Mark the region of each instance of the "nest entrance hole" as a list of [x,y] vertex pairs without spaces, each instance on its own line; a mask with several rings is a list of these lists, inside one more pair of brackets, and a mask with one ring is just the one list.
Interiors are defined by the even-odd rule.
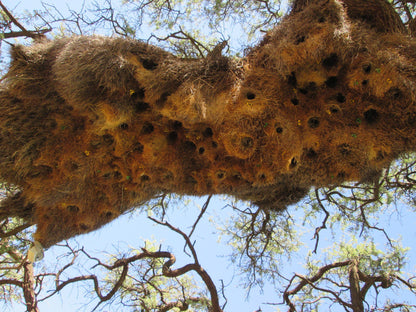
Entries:
[[254,143],[253,139],[250,137],[243,137],[241,140],[241,144],[245,149],[253,147]]
[[320,124],[320,121],[318,117],[311,117],[308,121],[308,126],[312,129],[318,128]]
[[252,92],[247,92],[246,96],[248,100],[252,100],[256,98],[256,94]]
[[209,127],[208,127],[202,132],[204,133],[202,133],[204,137],[209,138],[213,136],[213,130]]
[[139,101],[134,104],[134,109],[136,113],[140,113],[144,112],[150,108],[150,104],[145,102]]
[[141,133],[142,134],[149,134],[153,132],[154,130],[154,128],[153,124],[149,122],[145,122],[142,128]]
[[216,172],[215,175],[219,180],[221,180],[225,178],[226,176],[226,172],[222,170],[220,170]]
[[339,58],[337,54],[335,53],[331,53],[327,58],[323,59],[322,64],[324,68],[328,70],[332,68],[338,64],[339,60]]
[[143,182],[149,181],[150,179],[150,177],[148,175],[144,174],[140,177],[140,180]]
[[194,142],[190,141],[186,141],[183,143],[183,147],[186,153],[187,152],[195,152],[196,148],[196,146]]
[[344,103],[346,101],[346,97],[341,93],[338,93],[336,97],[337,102],[340,103]]
[[158,64],[154,61],[150,59],[144,59],[141,61],[143,66],[146,70],[151,70],[149,71],[155,70],[158,66]]
[[167,141],[169,145],[173,145],[177,140],[178,139],[178,135],[176,131],[171,131],[167,136]]
[[81,210],[80,209],[78,206],[74,205],[69,205],[65,208],[69,211],[68,212],[73,213],[77,213]]
[[373,124],[378,121],[379,117],[379,113],[375,109],[371,108],[372,109],[368,109],[365,113],[364,111],[364,117],[365,121],[369,124]]
[[137,142],[134,147],[133,150],[134,151],[139,152],[137,153],[142,153],[144,151],[144,147],[143,144],[142,144],[139,142]]
[[332,76],[328,78],[325,82],[326,86],[329,88],[335,88],[337,86],[338,82],[338,77],[334,76]]
[[289,169],[293,169],[297,166],[298,162],[296,157],[294,157],[290,160]]
[[363,64],[363,69],[364,73],[368,74],[370,73],[372,68],[371,64],[365,64],[364,66]]

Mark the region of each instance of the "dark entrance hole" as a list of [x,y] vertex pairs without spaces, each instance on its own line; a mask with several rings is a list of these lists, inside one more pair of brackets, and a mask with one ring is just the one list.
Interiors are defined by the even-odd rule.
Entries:
[[149,134],[153,132],[154,130],[154,126],[149,122],[145,122],[142,128],[141,133],[142,134]]
[[322,66],[323,64],[324,68],[328,70],[337,65],[339,60],[338,55],[335,53],[331,53],[329,56],[322,61]]
[[247,92],[246,96],[248,100],[251,100],[255,99],[256,95],[255,94],[251,92]]
[[241,140],[241,145],[246,148],[251,148],[254,144],[254,142],[252,138],[250,137],[243,137]]
[[372,124],[378,121],[379,117],[379,112],[378,114],[377,110],[371,108],[365,112],[364,113],[364,118],[368,124]]
[[142,59],[142,64],[145,69],[150,70],[155,70],[157,68],[158,64],[152,60],[148,59],[144,59],[143,61]]
[[334,88],[336,87],[338,82],[338,78],[336,76],[332,76],[328,78],[325,82],[326,86],[330,88]]
[[313,129],[319,127],[320,123],[320,121],[318,117],[311,117],[308,121],[308,126]]

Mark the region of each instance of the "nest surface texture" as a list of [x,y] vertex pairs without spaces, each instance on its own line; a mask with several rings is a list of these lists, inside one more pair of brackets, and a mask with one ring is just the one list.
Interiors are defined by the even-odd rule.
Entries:
[[382,169],[402,153],[415,150],[416,124],[415,89],[416,41],[407,31],[392,8],[383,1],[324,1],[298,1],[292,12],[243,58],[238,60],[227,58],[216,52],[203,59],[182,59],[153,46],[130,39],[82,36],[37,42],[30,46],[15,46],[12,50],[12,62],[0,90],[0,175],[2,180],[20,190],[1,202],[0,213],[1,217],[18,216],[37,224],[35,239],[47,247],[67,238],[99,228],[123,213],[164,193],[195,195],[228,194],[268,209],[282,209],[304,197],[312,186],[331,186],[346,181],[370,181],[378,177]]

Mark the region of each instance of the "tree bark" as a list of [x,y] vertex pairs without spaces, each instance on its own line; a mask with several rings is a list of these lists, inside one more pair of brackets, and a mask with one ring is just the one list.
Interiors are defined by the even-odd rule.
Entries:
[[360,294],[360,286],[359,282],[360,282],[358,271],[358,259],[353,259],[351,265],[350,264],[349,275],[350,290],[351,302],[353,312],[364,312],[364,310],[363,301]]
[[33,263],[29,262],[30,261],[25,261],[24,265],[23,263],[24,275],[23,292],[27,310],[27,312],[39,312],[39,310],[37,306],[37,301],[35,291],[35,284],[33,268]]

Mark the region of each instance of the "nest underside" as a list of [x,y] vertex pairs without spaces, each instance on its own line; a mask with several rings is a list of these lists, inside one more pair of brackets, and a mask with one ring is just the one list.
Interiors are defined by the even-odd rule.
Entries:
[[1,203],[0,217],[19,216],[37,224],[35,239],[47,247],[63,239],[91,231],[107,223],[123,213],[164,193],[187,195],[228,194],[267,209],[281,210],[303,198],[312,186],[334,186],[346,181],[375,181],[385,167],[401,154],[415,149],[416,112],[415,105],[416,44],[393,11],[370,5],[379,1],[369,0],[365,9],[379,12],[370,19],[366,17],[357,1],[334,1],[300,5],[243,58],[238,61],[216,54],[203,59],[181,59],[151,45],[129,39],[82,36],[39,42],[28,47],[16,46],[12,51],[12,61],[0,92],[0,175],[5,182],[19,189]]

